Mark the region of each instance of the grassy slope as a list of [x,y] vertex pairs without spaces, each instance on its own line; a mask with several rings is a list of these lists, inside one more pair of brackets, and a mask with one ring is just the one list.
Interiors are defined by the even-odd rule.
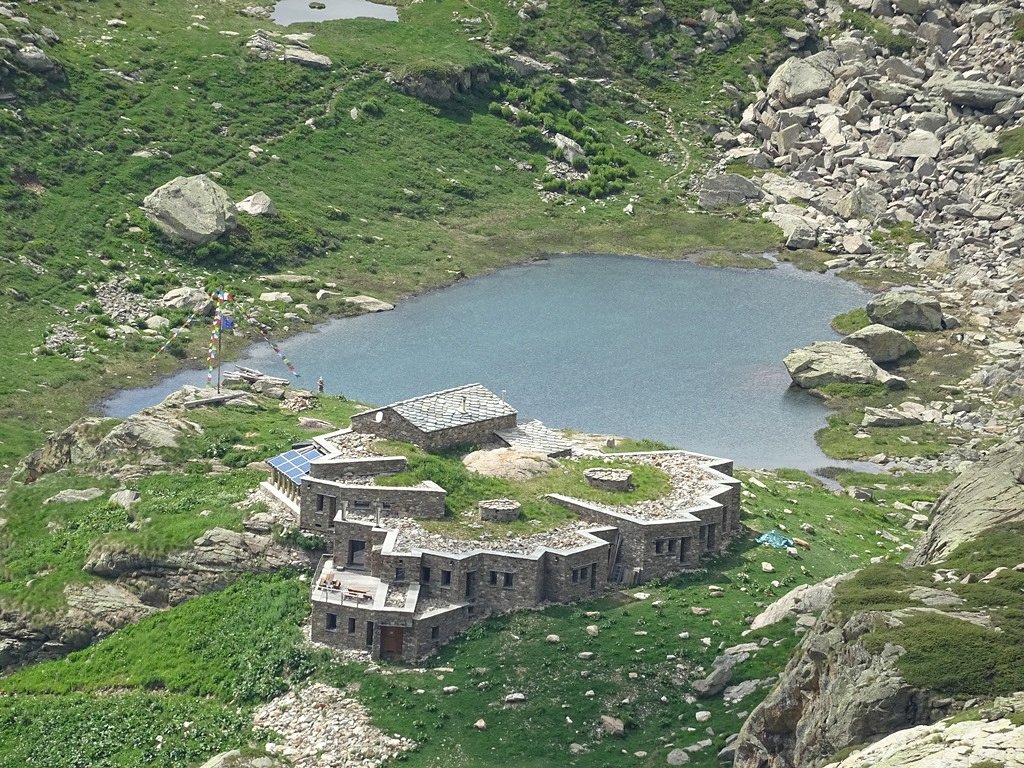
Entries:
[[[856,610],[885,610],[920,604],[906,598],[902,591],[915,585],[935,586],[930,574],[938,569],[952,569],[962,576],[973,574],[972,583],[941,586],[966,601],[960,611],[983,611],[991,617],[998,630],[986,629],[956,618],[927,614],[908,618],[901,627],[881,630],[867,637],[865,646],[879,652],[887,642],[902,646],[906,650],[897,665],[909,683],[963,699],[1010,693],[1024,688],[1024,612],[1021,608],[1020,594],[1024,586],[1024,573],[1012,569],[1020,563],[1024,537],[1024,526],[1017,524],[993,529],[959,547],[943,563],[909,571],[890,564],[872,566],[841,586],[837,593],[838,609],[847,614]],[[987,583],[978,581],[1000,567],[1006,569]],[[949,654],[950,647],[958,649],[957,653]]]
[[[691,765],[716,766],[715,751],[765,692],[754,693],[738,705],[726,706],[720,697],[690,704],[684,697],[697,666],[708,666],[721,644],[740,642],[746,618],[797,584],[814,581],[893,552],[896,545],[876,536],[884,528],[908,543],[914,538],[889,517],[894,502],[934,496],[943,479],[880,480],[877,505],[827,493],[796,472],[785,481],[758,474],[766,489],[747,482],[744,503],[747,523],[758,532],[783,526],[792,532],[804,521],[815,526],[811,547],[798,562],[779,551],[758,547],[747,534],[706,572],[644,587],[651,597],[641,602],[619,593],[592,603],[492,618],[443,650],[425,672],[388,666],[386,675],[365,674],[361,665],[343,664],[299,644],[297,626],[307,614],[307,584],[293,577],[249,578],[219,594],[206,596],[144,621],[63,660],[36,665],[0,681],[0,766],[26,765],[30,759],[56,765],[81,765],[74,756],[89,755],[89,766],[126,766],[143,759],[164,766],[193,766],[203,755],[251,740],[243,723],[251,707],[310,675],[347,688],[369,707],[379,727],[418,739],[422,747],[406,759],[413,766],[492,766],[496,751],[515,765],[662,765],[670,748],[695,744],[712,727],[714,747],[695,753]],[[768,678],[780,671],[795,641],[789,624],[759,632],[773,644],[737,670],[735,680]],[[598,716],[607,713],[624,719],[628,730],[624,739],[600,739],[596,727]],[[526,704],[507,708],[500,703],[513,690],[528,694]],[[155,736],[173,739],[175,751],[155,751]],[[120,738],[126,709],[131,707],[131,740]],[[726,598],[710,599],[708,584],[723,586]],[[697,725],[695,712],[706,709],[713,714],[709,723]],[[574,757],[567,748],[574,741],[590,751]],[[599,626],[600,636],[590,639],[584,630],[589,623]],[[483,733],[471,726],[480,716],[489,724]],[[459,694],[445,696],[441,687],[459,685]],[[706,616],[692,614],[690,605],[710,608]],[[583,650],[596,654],[592,662],[576,659]],[[563,638],[557,646],[544,641],[551,632]],[[774,563],[775,573],[762,572],[761,561]],[[185,718],[197,722],[192,730],[182,728]]]
[[[36,24],[54,28],[65,40],[50,52],[65,65],[67,83],[47,86],[26,74],[17,80],[20,114],[0,110],[5,134],[0,220],[9,242],[0,277],[9,291],[0,298],[0,307],[14,321],[0,340],[0,355],[11,363],[0,376],[0,470],[37,445],[43,430],[67,424],[106,389],[165,372],[175,364],[170,357],[148,360],[159,341],[135,337],[112,342],[105,337],[110,320],[92,307],[63,319],[54,308],[90,304],[95,285],[121,274],[131,277],[140,294],[154,298],[183,281],[228,286],[244,299],[265,289],[252,278],[261,272],[304,271],[338,284],[343,292],[372,292],[389,299],[548,251],[608,251],[673,256],[704,247],[757,248],[776,241],[774,229],[764,223],[689,215],[661,183],[699,160],[699,151],[666,166],[652,156],[676,148],[657,113],[625,93],[632,88],[656,89],[665,108],[700,113],[707,94],[678,88],[671,73],[685,66],[704,82],[721,84],[721,68],[738,67],[748,50],[769,45],[771,36],[759,27],[727,54],[679,62],[666,58],[647,66],[649,85],[624,82],[622,93],[545,76],[533,84],[563,90],[583,112],[585,125],[627,162],[636,174],[625,193],[605,203],[543,204],[532,187],[544,168],[543,147],[487,107],[514,78],[452,17],[472,10],[457,0],[430,0],[404,7],[398,25],[364,19],[317,26],[312,46],[335,60],[333,71],[321,72],[249,55],[242,43],[256,29],[272,23],[238,15],[242,0],[201,7],[179,2],[123,5],[109,0],[23,8]],[[203,249],[187,248],[165,241],[137,210],[144,195],[175,176],[214,171],[236,200],[256,190],[268,191],[282,215],[275,220],[245,218],[235,234]],[[482,67],[494,71],[492,86],[438,108],[404,95],[384,80],[385,73],[445,72]],[[548,50],[560,20],[575,18],[578,3],[554,3],[547,22],[522,41],[522,24],[502,2],[480,2],[494,25],[493,38]],[[33,355],[51,325],[82,319],[81,331],[93,349],[79,364],[58,355]],[[310,291],[292,288],[296,300],[310,303],[314,318],[344,311],[338,298],[317,301]],[[642,152],[626,143],[629,119],[643,120],[656,132]],[[619,69],[633,61],[623,38],[609,47],[606,66]],[[36,176],[46,191],[36,196],[15,181],[24,172]],[[627,195],[640,196],[632,220],[621,213]],[[202,332],[196,332],[188,355],[202,359]],[[262,307],[261,319],[279,327],[281,315]],[[536,171],[515,171],[514,160],[532,163]],[[142,82],[129,82],[103,69],[131,74]],[[681,128],[687,142],[700,149],[691,129]],[[566,109],[554,109],[552,126],[566,118]],[[123,18],[126,27],[107,27],[110,18]],[[359,121],[348,117],[353,106],[362,112]]]
[[[213,526],[237,530],[253,510],[237,507],[265,475],[240,469],[222,475],[207,474],[212,460],[238,467],[270,456],[311,435],[298,427],[296,417],[270,403],[269,407],[194,411],[189,417],[204,427],[204,433],[185,441],[178,449],[168,450],[169,471],[151,474],[126,486],[142,494],[139,503],[129,512],[107,501],[108,492],[119,488],[111,478],[66,471],[44,477],[32,485],[13,485],[7,496],[4,512],[6,523],[0,530],[0,606],[38,612],[59,610],[64,604],[64,586],[96,580],[81,569],[93,548],[113,547],[157,555],[189,547],[194,539]],[[307,412],[343,426],[359,405],[343,399],[324,397],[320,408]],[[103,488],[104,495],[90,502],[43,504],[46,499],[66,488]]]

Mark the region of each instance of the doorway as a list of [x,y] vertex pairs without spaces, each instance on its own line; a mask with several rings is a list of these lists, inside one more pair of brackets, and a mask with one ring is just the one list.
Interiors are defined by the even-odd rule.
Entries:
[[404,637],[404,627],[382,626],[380,636],[380,654],[382,659],[389,660],[400,660],[402,656],[402,652]]
[[359,540],[350,540],[349,545],[348,560],[347,565],[353,568],[365,568],[365,556],[366,542]]

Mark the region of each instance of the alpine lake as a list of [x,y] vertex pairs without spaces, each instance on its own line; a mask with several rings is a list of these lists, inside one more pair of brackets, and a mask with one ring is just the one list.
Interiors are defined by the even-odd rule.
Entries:
[[[793,349],[815,341],[839,338],[828,324],[834,316],[864,304],[869,296],[858,287],[834,276],[801,271],[782,263],[772,270],[714,269],[687,262],[607,255],[562,256],[505,269],[406,300],[393,311],[336,319],[279,343],[299,374],[294,385],[314,389],[321,376],[327,392],[378,405],[467,383],[480,382],[512,403],[523,419],[536,417],[551,427],[656,440],[693,451],[730,458],[743,467],[792,467],[811,471],[833,463],[818,448],[813,434],[825,424],[828,410],[818,399],[793,387],[781,360]],[[107,415],[125,416],[157,403],[184,384],[205,385],[207,372],[191,369],[165,379],[155,386],[118,392],[101,406]],[[291,376],[276,353],[262,342],[249,348],[239,363],[282,378]]]

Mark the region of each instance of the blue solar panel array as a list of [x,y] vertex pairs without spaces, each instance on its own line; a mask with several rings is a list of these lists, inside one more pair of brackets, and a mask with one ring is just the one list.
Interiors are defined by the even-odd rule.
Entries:
[[267,460],[269,464],[286,476],[297,485],[301,485],[301,478],[309,472],[310,461],[321,457],[321,453],[315,448],[304,448],[291,450]]

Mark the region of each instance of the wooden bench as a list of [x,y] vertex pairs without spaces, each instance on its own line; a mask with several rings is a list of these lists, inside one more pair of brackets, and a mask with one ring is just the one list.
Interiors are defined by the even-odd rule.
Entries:
[[346,597],[350,597],[358,601],[364,601],[371,600],[372,596],[369,591],[352,588],[346,588],[345,593]]

